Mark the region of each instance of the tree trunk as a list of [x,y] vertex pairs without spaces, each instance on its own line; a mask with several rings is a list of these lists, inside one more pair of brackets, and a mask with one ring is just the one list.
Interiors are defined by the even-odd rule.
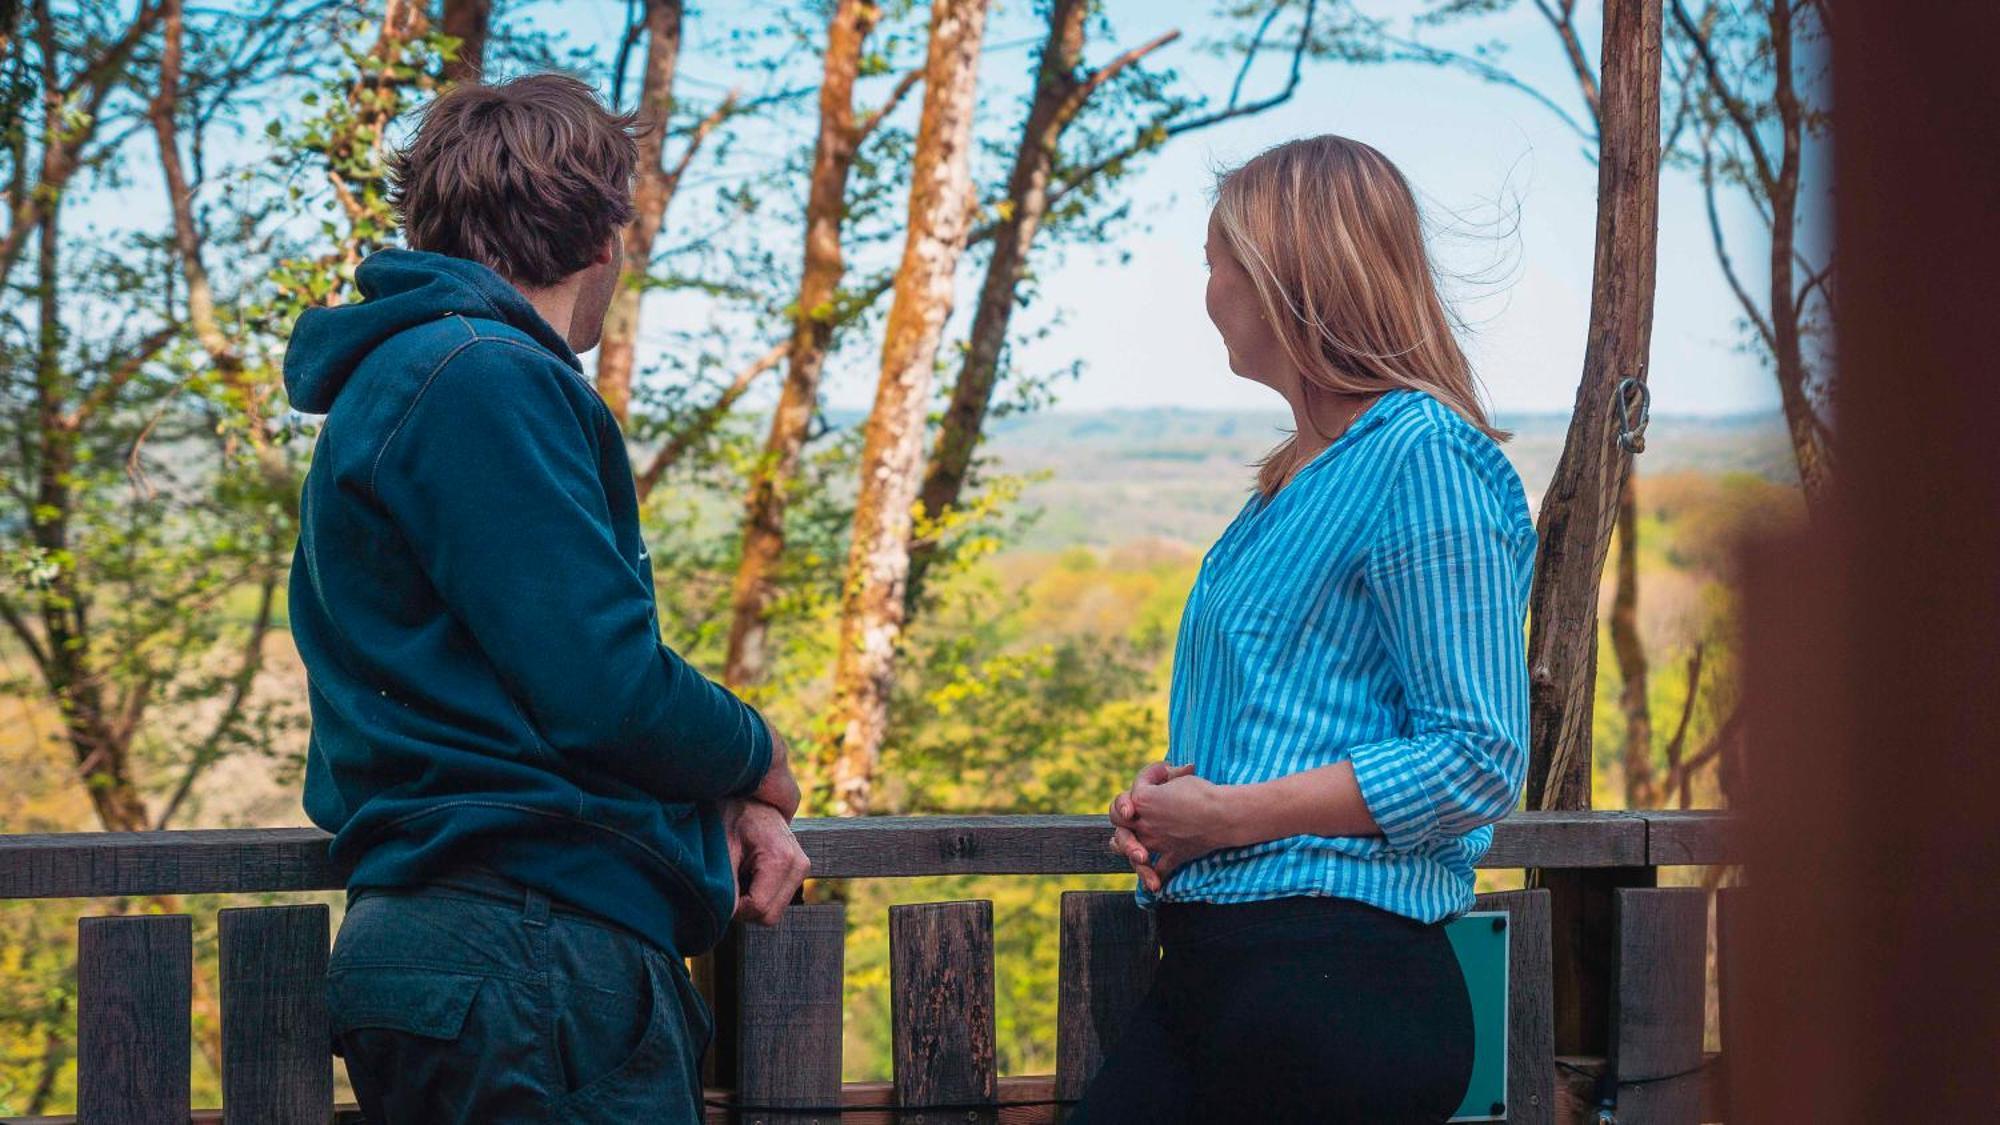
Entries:
[[635,216],[624,232],[624,265],[606,317],[598,351],[596,383],[601,396],[621,426],[628,418],[643,285],[648,275],[652,250],[671,196],[673,177],[663,163],[665,140],[673,106],[673,86],[682,33],[682,0],[646,0],[647,54],[638,110],[651,127],[640,139],[634,196]]
[[820,121],[807,205],[804,261],[787,354],[787,376],[773,417],[762,460],[752,477],[747,501],[742,558],[733,588],[731,628],[724,681],[737,690],[761,681],[768,673],[768,615],[784,541],[783,524],[787,497],[818,401],[821,374],[832,337],[838,288],[844,273],[842,233],[848,183],[860,137],[853,108],[853,91],[865,40],[882,15],[873,0],[840,0],[830,23],[820,95]]
[[896,650],[903,620],[912,513],[923,465],[923,431],[937,349],[952,304],[954,271],[967,239],[972,201],[969,163],[978,56],[986,15],[986,0],[934,0],[924,106],[913,163],[908,233],[887,325],[876,401],[865,432],[860,487],[844,591],[833,710],[839,752],[833,770],[834,799],[840,811],[851,816],[866,813],[885,729]]
[[[1041,54],[1036,87],[1008,183],[1006,205],[1002,210],[960,372],[936,439],[921,491],[922,512],[933,521],[956,504],[965,483],[992,396],[1020,282],[1026,271],[1029,249],[1048,207],[1050,178],[1062,133],[1082,104],[1076,96],[1083,84],[1078,75],[1090,6],[1089,0],[1055,0],[1049,15],[1048,35]],[[913,596],[936,547],[933,541],[916,546],[909,588]]]
[[447,83],[476,82],[481,81],[493,0],[445,0],[440,30],[459,41],[456,57],[443,68],[443,78]]
[[1797,204],[1800,178],[1802,119],[1792,73],[1793,15],[1790,0],[1772,0],[1769,15],[1775,85],[1774,99],[1779,119],[1782,146],[1779,165],[1771,191],[1772,236],[1770,249],[1769,304],[1773,338],[1773,357],[1785,418],[1803,488],[1809,501],[1817,501],[1822,495],[1830,469],[1830,457],[1825,446],[1823,424],[1809,394],[1800,327],[1804,306],[1795,285]]
[[[1079,76],[1089,5],[1085,0],[1057,0],[1049,14],[1049,32],[1040,57],[1037,84],[1009,180],[1007,198],[993,234],[994,248],[978,300],[964,360],[934,445],[920,496],[924,517],[935,521],[958,503],[983,433],[1020,284],[1027,272],[1029,250],[1052,203],[1051,175],[1058,156],[1061,137],[1097,89],[1127,66],[1179,37],[1176,30],[1126,52],[1093,73]],[[937,543],[933,539],[914,545],[909,600],[914,602]]]
[[1637,474],[1629,471],[1621,491],[1616,522],[1618,541],[1618,567],[1609,630],[1622,684],[1621,705],[1626,721],[1623,767],[1627,808],[1649,808],[1658,803],[1653,764],[1652,726],[1648,692],[1648,665],[1637,621],[1639,592]]
[[1661,19],[1659,0],[1609,0],[1604,18],[1598,212],[1591,316],[1582,378],[1563,453],[1543,500],[1539,523],[1541,551],[1532,589],[1529,649],[1531,720],[1529,807],[1541,809],[1589,808],[1591,799],[1591,736],[1598,592],[1619,496],[1631,457],[1617,446],[1616,388],[1622,379],[1646,377],[1653,313],[1658,203]]
[[[45,557],[55,563],[55,572],[38,596],[42,633],[41,669],[52,699],[57,703],[78,772],[104,829],[125,832],[148,827],[145,805],[130,775],[129,733],[120,730],[108,717],[101,677],[89,666],[88,599],[78,583],[68,530],[76,500],[70,481],[76,462],[77,435],[65,416],[70,384],[62,369],[60,304],[59,233],[60,200],[52,200],[41,212],[37,237],[38,297],[36,483],[31,538]],[[60,127],[60,99],[55,98],[47,111],[50,136]]]

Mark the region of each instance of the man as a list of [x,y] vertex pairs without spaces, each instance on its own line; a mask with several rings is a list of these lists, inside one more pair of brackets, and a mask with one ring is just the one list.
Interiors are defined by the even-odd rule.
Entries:
[[655,597],[623,436],[575,356],[596,345],[618,274],[636,150],[633,119],[609,114],[581,82],[542,74],[495,86],[463,86],[438,98],[392,166],[393,194],[411,249],[375,253],[356,270],[363,301],[301,316],[285,360],[286,386],[296,409],[327,415],[304,491],[290,602],[292,629],[308,672],[314,725],[303,800],[311,820],[334,833],[333,858],[350,868],[348,908],[329,965],[334,1034],[362,1108],[373,1122],[690,1121],[700,1117],[699,1059],[712,1028],[682,960],[717,943],[732,915],[775,922],[808,868],[787,826],[800,801],[783,740],[752,710],[659,644]]

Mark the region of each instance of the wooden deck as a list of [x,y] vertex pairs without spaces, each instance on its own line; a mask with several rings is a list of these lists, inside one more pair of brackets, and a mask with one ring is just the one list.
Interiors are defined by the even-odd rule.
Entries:
[[[1067,893],[1062,901],[1055,1075],[1000,1077],[995,1063],[993,925],[987,902],[903,905],[890,910],[893,1081],[843,1085],[840,1048],[845,903],[794,906],[778,928],[742,930],[694,968],[718,1016],[710,1062],[710,1120],[757,1122],[968,1121],[1053,1122],[1082,1088],[1150,977],[1153,949],[1149,920],[1126,893]],[[1484,868],[1540,868],[1542,888],[1482,895],[1481,909],[1508,911],[1513,932],[1509,1021],[1509,1123],[1593,1118],[1598,1097],[1612,1096],[1622,1122],[1721,1120],[1720,1059],[1703,1054],[1703,1001],[1708,953],[1709,897],[1697,888],[1657,887],[1658,867],[1728,863],[1736,856],[1729,821],[1722,813],[1521,813],[1499,825]],[[225,909],[219,917],[223,1103],[232,1122],[359,1120],[333,1105],[324,987],[330,916],[323,904]],[[188,1051],[192,962],[190,919],[183,915],[120,915],[79,921],[79,1117],[127,1122],[190,1121]],[[327,835],[311,828],[0,836],[0,899],[107,898],[200,893],[316,892],[341,888],[344,875],[326,859]],[[1122,872],[1098,817],[915,817],[800,821],[797,830],[819,880],[982,874],[1059,876]]]

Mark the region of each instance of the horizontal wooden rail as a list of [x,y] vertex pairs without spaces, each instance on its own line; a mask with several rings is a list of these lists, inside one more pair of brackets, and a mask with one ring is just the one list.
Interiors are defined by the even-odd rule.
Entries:
[[[200,893],[238,893],[335,890],[344,886],[343,872],[327,858],[328,835],[316,828],[0,835],[0,900]],[[1124,872],[1125,865],[1105,850],[1106,824],[1096,816],[803,818],[794,826],[819,878],[866,878],[974,874],[1074,875]],[[1736,860],[1727,814],[1715,812],[1524,812],[1499,823],[1483,868],[1596,868],[1724,863]]]

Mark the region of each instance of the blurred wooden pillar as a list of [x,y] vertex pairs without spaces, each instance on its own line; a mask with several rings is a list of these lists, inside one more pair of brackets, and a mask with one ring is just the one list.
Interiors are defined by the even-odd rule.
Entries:
[[2000,37],[2000,4],[1832,4],[1839,363],[1834,501],[1812,532],[1751,552],[1747,646],[1751,720],[1746,818],[1752,868],[1745,904],[1742,1041],[1727,1043],[1734,1121],[1986,1120],[1999,1099],[1992,1068],[2000,1027],[2000,697],[2000,385],[1991,328],[2000,299],[2000,135],[1996,135],[1989,50]]

